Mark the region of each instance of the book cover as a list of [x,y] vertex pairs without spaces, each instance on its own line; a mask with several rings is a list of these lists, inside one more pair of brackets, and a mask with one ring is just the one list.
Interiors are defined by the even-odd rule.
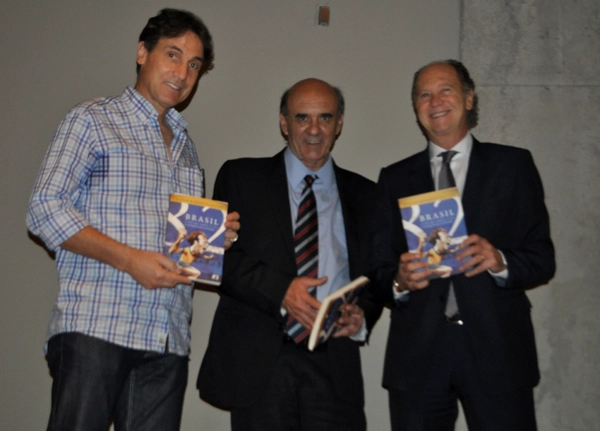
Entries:
[[458,254],[459,246],[468,236],[461,200],[457,189],[454,187],[446,189],[402,198],[398,200],[404,229],[409,250],[413,252],[424,252],[428,255],[422,259],[428,261],[433,274],[430,278],[445,278],[461,272],[457,268],[468,260],[459,262],[455,259]]
[[170,199],[167,228],[164,253],[182,268],[183,273],[195,281],[217,286],[221,283],[224,254],[225,234],[225,226],[228,204],[224,202],[180,194],[171,194]]
[[340,327],[337,321],[343,314],[342,306],[349,303],[355,305],[360,295],[369,283],[369,279],[365,276],[361,276],[324,298],[322,302],[309,337],[308,348],[311,352],[319,344],[324,343],[332,335],[340,329]]

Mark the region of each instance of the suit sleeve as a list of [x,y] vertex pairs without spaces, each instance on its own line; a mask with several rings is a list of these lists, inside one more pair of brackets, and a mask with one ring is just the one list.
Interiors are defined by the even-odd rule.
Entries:
[[372,289],[375,296],[380,300],[390,303],[394,301],[392,286],[394,278],[398,269],[398,260],[400,255],[407,250],[406,241],[403,234],[399,210],[396,202],[392,199],[389,189],[391,176],[388,169],[384,168],[381,171],[377,185],[375,208],[371,229],[373,240],[372,252],[370,253],[369,272],[372,283]]
[[[351,267],[351,274],[354,278],[358,273],[368,275],[369,256],[371,251],[372,237],[372,231],[368,228],[373,216],[375,197],[375,185],[371,180],[358,182],[352,189],[354,196],[350,197],[357,203],[360,215],[359,220],[357,225],[346,223],[347,230],[351,226],[355,226],[359,244],[358,249],[358,258],[351,258],[352,266],[357,265],[361,270],[357,272]],[[367,289],[363,292],[359,298],[358,305],[364,312],[366,327],[368,334],[367,338],[371,335],[373,329],[383,310],[383,301],[376,296],[372,290],[372,282]],[[349,241],[348,246],[350,252],[351,243]]]
[[246,189],[244,179],[232,162],[226,162],[219,172],[215,184],[213,199],[229,202],[229,211],[239,211],[241,225],[239,239],[227,252],[224,262],[223,279],[219,289],[221,293],[236,299],[278,320],[282,319],[280,311],[281,304],[288,287],[294,278],[293,274],[274,269],[278,266],[268,264],[263,260],[255,258],[252,252],[256,238],[265,238],[269,233],[267,221],[258,225],[256,216],[257,208],[249,208],[254,202],[252,198],[258,191]]
[[544,192],[541,180],[530,152],[526,151],[521,163],[515,167],[513,173],[517,176],[516,180],[519,193],[515,193],[517,198],[512,203],[515,212],[514,216],[515,224],[509,228],[517,231],[515,237],[521,240],[506,248],[498,247],[505,254],[509,274],[505,288],[530,288],[547,282],[555,274],[555,256],[553,244],[550,235],[549,217],[544,201]]

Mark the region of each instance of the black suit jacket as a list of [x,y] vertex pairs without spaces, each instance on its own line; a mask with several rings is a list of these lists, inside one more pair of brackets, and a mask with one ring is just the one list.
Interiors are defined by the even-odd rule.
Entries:
[[[554,249],[550,238],[548,214],[544,202],[542,183],[529,150],[481,142],[474,140],[462,200],[468,232],[485,238],[506,256],[509,275],[504,288],[499,287],[487,272],[471,278],[460,275],[452,277],[459,309],[465,323],[464,329],[477,374],[487,392],[494,394],[536,385],[540,381],[533,330],[530,314],[531,305],[524,290],[549,281],[555,270]],[[426,289],[412,292],[405,303],[393,303],[392,282],[397,270],[399,256],[408,250],[402,227],[397,199],[434,190],[428,149],[384,169],[380,173],[374,226],[374,250],[370,274],[373,281],[372,290],[393,305],[385,362],[383,382],[385,387],[401,390],[417,390],[426,375],[444,320],[444,313],[450,279],[434,279]]]
[[[241,229],[238,240],[226,254],[223,278],[220,288],[221,297],[215,314],[208,347],[200,371],[197,384],[202,399],[216,406],[227,409],[249,406],[260,396],[268,381],[283,341],[285,319],[280,315],[281,304],[287,289],[297,273],[293,249],[293,232],[283,151],[271,158],[231,160],[225,163],[217,176],[214,198],[228,202],[230,211],[240,212]],[[369,243],[368,224],[374,201],[374,183],[359,175],[333,165],[342,208],[349,257],[350,277],[354,278],[366,274]],[[358,343],[344,337],[330,340],[327,352],[331,362],[332,378],[339,396],[358,405],[364,404],[363,386]],[[381,311],[367,293],[358,302],[365,312],[368,330],[372,328]]]

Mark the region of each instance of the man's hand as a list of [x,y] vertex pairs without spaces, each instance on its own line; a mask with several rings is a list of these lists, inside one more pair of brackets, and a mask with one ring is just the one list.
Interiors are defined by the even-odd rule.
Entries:
[[238,237],[238,232],[241,226],[240,221],[239,223],[240,216],[238,212],[234,211],[235,212],[228,213],[226,219],[224,226],[226,227],[225,238],[225,250],[227,250],[231,247],[233,243],[237,241]]
[[144,287],[148,289],[161,288],[171,288],[178,284],[191,284],[192,282],[189,277],[181,274],[181,270],[173,261],[162,254],[153,252],[130,249],[129,257],[122,270],[126,272],[139,283]]
[[87,226],[61,244],[64,249],[77,253],[110,265],[119,270],[126,272],[145,288],[174,287],[178,283],[191,284],[191,279],[181,274],[181,270],[173,261],[162,254],[154,252],[138,250],[116,241],[98,231],[90,226]]
[[343,311],[342,315],[337,322],[341,327],[333,336],[334,337],[351,336],[357,333],[361,328],[363,324],[364,318],[364,312],[358,305],[352,304],[343,304]]
[[479,274],[485,271],[489,270],[494,273],[502,272],[506,267],[499,251],[490,244],[486,239],[475,234],[471,234],[465,239],[460,246],[463,251],[457,256],[457,260],[461,261],[470,256],[470,260],[459,267],[459,270],[464,271],[467,277],[471,277]]
[[418,260],[425,257],[427,253],[421,252],[407,252],[400,255],[398,272],[396,276],[396,280],[400,286],[399,291],[398,292],[418,290],[425,288],[429,285],[428,277],[432,274],[432,270],[428,269],[429,265],[427,261]]
[[327,277],[316,278],[300,277],[296,277],[291,283],[282,302],[283,308],[295,319],[306,328],[311,330],[315,320],[318,310],[320,306],[320,302],[308,292],[311,288],[315,288],[323,284],[327,281]]

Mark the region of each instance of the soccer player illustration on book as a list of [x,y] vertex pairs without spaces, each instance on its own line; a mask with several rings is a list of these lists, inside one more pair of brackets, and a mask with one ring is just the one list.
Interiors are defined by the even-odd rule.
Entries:
[[187,247],[180,247],[181,244],[186,237],[187,233],[186,231],[180,231],[177,239],[171,246],[168,253],[181,253],[180,261],[176,263],[182,268],[182,272],[192,278],[198,278],[200,275],[200,271],[192,266],[192,263],[199,258],[209,260],[213,258],[214,254],[207,254],[206,251],[209,246],[209,242],[206,234],[202,231],[193,231],[187,238],[187,242],[191,245]]
[[419,244],[417,250],[414,251],[420,253],[424,250],[425,243],[428,242],[433,246],[426,252],[427,256],[427,260],[430,265],[429,269],[433,270],[432,278],[448,278],[452,273],[452,267],[446,265],[442,265],[442,261],[447,255],[452,254],[458,251],[459,247],[451,248],[451,235],[443,228],[436,228],[430,232],[429,236],[427,238],[425,235],[419,236]]

